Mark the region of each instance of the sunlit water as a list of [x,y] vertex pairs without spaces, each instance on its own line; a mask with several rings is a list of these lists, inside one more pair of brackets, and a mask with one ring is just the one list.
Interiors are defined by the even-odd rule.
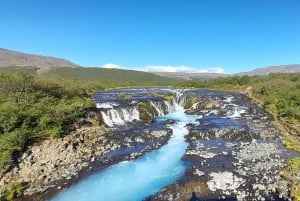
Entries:
[[174,182],[174,181],[182,176],[186,168],[186,164],[181,159],[187,147],[187,143],[184,140],[184,136],[189,132],[184,126],[189,122],[195,121],[198,117],[194,115],[186,115],[183,108],[177,107],[176,111],[173,113],[160,118],[160,120],[171,119],[178,121],[179,122],[169,127],[173,130],[173,134],[167,145],[163,146],[159,149],[146,154],[142,157],[133,161],[124,161],[92,175],[66,190],[61,192],[49,200],[52,201],[140,201],[144,198],[157,192],[165,186]]

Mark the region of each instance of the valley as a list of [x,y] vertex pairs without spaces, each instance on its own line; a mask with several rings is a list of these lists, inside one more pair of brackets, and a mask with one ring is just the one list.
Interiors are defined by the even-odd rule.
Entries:
[[[299,157],[299,153],[288,150],[282,145],[278,129],[273,125],[271,116],[262,109],[253,104],[250,99],[239,93],[201,90],[187,90],[167,88],[133,88],[96,93],[93,97],[98,108],[90,114],[90,118],[95,118],[103,122],[106,127],[93,127],[79,130],[61,140],[61,148],[54,147],[48,142],[42,148],[47,155],[47,149],[57,150],[60,154],[58,158],[50,157],[45,167],[54,167],[48,172],[44,170],[38,177],[42,179],[24,192],[25,196],[20,200],[74,200],[74,196],[83,200],[142,200],[188,200],[193,191],[202,199],[216,200],[220,199],[235,200],[285,200],[289,198],[288,181],[282,175],[282,170],[286,165],[285,160],[290,158]],[[19,175],[22,180],[29,178],[25,173],[22,178],[22,166],[31,166],[31,170],[43,157],[37,158],[34,163],[28,162],[28,158],[41,153],[33,151],[22,155],[23,164],[12,175]],[[62,175],[56,178],[53,174]],[[45,168],[38,166],[40,171]],[[65,154],[66,160],[61,160]],[[76,152],[77,156],[71,154]]]

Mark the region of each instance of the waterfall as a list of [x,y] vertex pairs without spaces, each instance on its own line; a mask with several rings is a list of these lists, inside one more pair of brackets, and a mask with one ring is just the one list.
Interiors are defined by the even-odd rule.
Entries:
[[186,102],[186,100],[185,96],[182,95],[184,94],[183,91],[180,91],[176,90],[175,93],[175,97],[173,99],[173,104],[177,106],[181,106],[183,107]]
[[[100,101],[96,103],[96,107],[99,109],[102,116],[103,121],[108,127],[112,127],[118,125],[123,125],[129,122],[136,120],[140,120],[139,108],[138,104],[139,102],[135,100],[131,100],[129,104],[130,106],[127,105],[126,107],[122,108],[121,104],[116,101],[114,102],[100,102]],[[164,89],[167,93],[165,94],[172,94],[172,100],[166,101],[168,100],[149,101],[150,105],[157,111],[157,114],[151,114],[151,116],[163,116],[170,113],[173,113],[177,108],[182,107],[186,104],[186,98],[184,95],[184,90]],[[145,111],[148,112],[152,111]]]
[[131,122],[135,120],[139,120],[139,113],[137,107],[132,107],[134,108],[124,108],[110,109],[106,111],[101,111],[102,117],[104,122],[107,126],[112,127],[115,125],[122,125],[126,123],[127,122]]
[[229,114],[228,117],[233,118],[238,118],[242,116],[240,115],[246,113],[245,109],[237,107],[235,107],[233,112],[230,116]]
[[[182,159],[188,144],[183,137],[189,133],[186,127],[186,123],[195,122],[199,117],[195,115],[186,115],[184,112],[184,108],[179,106],[176,108],[169,103],[171,108],[175,108],[176,111],[165,116],[162,118],[179,121],[175,124],[170,125],[173,134],[167,144],[157,149],[147,153],[136,160],[124,161],[111,166],[92,175],[80,181],[68,189],[62,191],[47,201],[71,201],[75,200],[86,201],[140,201],[156,193],[165,186],[170,185],[181,177],[185,172],[187,165]],[[108,110],[105,115],[109,116],[113,110]],[[164,107],[164,103],[160,101],[160,106]],[[153,103],[159,108],[159,102],[157,104]],[[116,111],[120,113],[120,110],[114,110]]]
[[155,108],[158,113],[158,116],[163,116],[165,113],[162,105],[158,102],[159,103],[155,103],[151,101],[150,100],[150,104]]
[[166,104],[167,113],[171,113],[175,111],[175,107],[173,103],[173,105],[169,102],[168,101],[164,101],[165,106]]
[[195,110],[196,108],[197,110],[197,106],[201,103],[199,102],[194,103],[191,107],[191,109]]
[[107,102],[105,103],[96,103],[96,108],[112,108],[116,106],[119,106],[119,104],[113,102],[109,103]]

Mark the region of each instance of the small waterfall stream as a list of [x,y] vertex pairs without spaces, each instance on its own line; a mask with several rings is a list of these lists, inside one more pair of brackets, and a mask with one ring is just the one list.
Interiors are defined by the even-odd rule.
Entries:
[[115,125],[123,125],[127,122],[131,122],[135,120],[139,120],[139,113],[136,106],[132,108],[120,108],[116,109],[112,108],[105,112],[103,111],[101,111],[102,117],[104,121],[107,126],[112,127]]
[[[175,120],[178,122],[170,126],[173,132],[172,136],[168,143],[157,150],[147,153],[139,159],[130,161],[123,161],[104,170],[97,172],[53,197],[48,201],[108,201],[139,201],[159,191],[163,187],[172,183],[183,175],[187,166],[181,159],[187,147],[184,137],[189,132],[185,126],[188,123],[194,122],[200,117],[195,115],[186,115],[182,106],[174,99],[172,104],[166,101],[166,105],[168,112],[174,112],[157,118],[161,120]],[[134,110],[130,112],[125,112],[121,110],[118,113],[111,108],[108,113],[102,113],[106,124],[110,126],[121,124],[134,119],[138,119],[138,115]],[[161,105],[150,103],[158,110],[158,114],[163,115],[164,111]]]
[[[130,157],[122,158],[124,161],[92,174],[69,188],[63,190],[47,201],[140,201],[154,194],[158,201],[167,194],[173,198],[186,199],[192,190],[201,194],[201,198],[212,200],[222,199],[245,200],[270,200],[284,200],[280,198],[288,195],[286,190],[279,195],[275,194],[272,189],[288,189],[286,181],[278,176],[280,169],[284,167],[284,157],[288,157],[278,137],[277,129],[270,123],[270,117],[267,113],[250,102],[245,96],[240,94],[211,91],[192,91],[165,89],[156,89],[129,89],[96,94],[98,98],[96,103],[103,120],[108,127],[116,127],[115,134],[122,134],[117,142],[126,142],[126,147],[116,151],[123,153],[125,149],[135,147],[135,139],[142,137],[155,137],[160,139],[161,135],[152,134],[163,131],[169,134],[170,128],[172,132],[171,138],[167,137],[160,148],[146,153],[137,151],[145,154],[134,160],[129,160]],[[133,98],[125,101],[119,98],[119,94],[130,94]],[[178,189],[176,181],[180,178],[182,186]],[[153,138],[145,138],[145,143],[152,142]],[[200,182],[195,189],[191,189],[195,182]],[[159,191],[166,186],[172,190]],[[144,118],[145,114],[149,115],[149,119]],[[137,130],[137,125],[141,126],[141,130]],[[139,121],[137,124],[129,123]],[[181,160],[184,154],[185,160]]]

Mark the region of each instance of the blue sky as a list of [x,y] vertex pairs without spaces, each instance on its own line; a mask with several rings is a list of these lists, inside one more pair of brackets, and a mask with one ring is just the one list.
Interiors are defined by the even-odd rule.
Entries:
[[0,47],[24,52],[65,58],[83,66],[132,68],[133,69],[178,71],[200,72],[204,71],[232,73],[251,70],[255,68],[275,65],[300,63],[300,0],[294,0],[97,0],[0,0]]

